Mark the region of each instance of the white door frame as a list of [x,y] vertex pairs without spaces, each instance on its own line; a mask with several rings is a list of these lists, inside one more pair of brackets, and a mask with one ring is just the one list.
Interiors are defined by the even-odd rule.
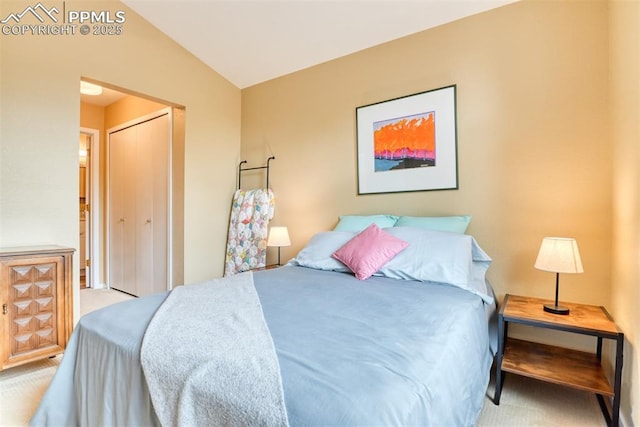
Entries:
[[90,274],[90,287],[95,288],[102,288],[106,285],[100,282],[100,274],[101,269],[100,260],[102,237],[100,231],[100,212],[101,208],[100,201],[100,134],[99,130],[85,127],[80,127],[80,133],[85,134],[90,136],[90,175],[89,179],[90,191],[90,198],[89,202],[90,206],[89,212],[90,220],[90,255],[91,253],[89,270]]

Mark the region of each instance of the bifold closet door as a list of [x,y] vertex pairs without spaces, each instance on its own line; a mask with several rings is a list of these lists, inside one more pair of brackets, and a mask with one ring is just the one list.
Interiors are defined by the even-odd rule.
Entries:
[[135,212],[135,194],[132,190],[135,180],[134,174],[135,166],[137,130],[134,126],[111,134],[109,141],[109,286],[131,294],[136,295],[135,276],[136,265],[135,252],[135,239],[136,233],[135,224],[133,220]]
[[169,127],[168,114],[136,126],[137,130],[137,142],[136,197],[136,277],[137,295],[146,295],[167,290],[167,259],[168,211]]
[[109,196],[110,200],[110,286],[138,296],[167,291],[168,234],[169,166],[170,152],[169,115],[161,116],[110,134]]

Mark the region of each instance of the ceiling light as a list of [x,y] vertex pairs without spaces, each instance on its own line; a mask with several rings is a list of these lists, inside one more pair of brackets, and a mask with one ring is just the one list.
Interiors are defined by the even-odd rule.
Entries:
[[80,92],[81,94],[90,95],[98,95],[102,94],[103,89],[101,86],[87,82],[83,81],[81,81],[80,88]]

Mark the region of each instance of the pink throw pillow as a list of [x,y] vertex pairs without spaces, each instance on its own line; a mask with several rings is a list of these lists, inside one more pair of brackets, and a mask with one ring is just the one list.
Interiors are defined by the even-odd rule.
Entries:
[[351,271],[355,273],[355,277],[360,280],[364,280],[368,278],[381,268],[385,264],[408,246],[408,243],[380,229],[376,224],[372,224],[354,237],[332,254],[332,256],[340,261],[348,267]]

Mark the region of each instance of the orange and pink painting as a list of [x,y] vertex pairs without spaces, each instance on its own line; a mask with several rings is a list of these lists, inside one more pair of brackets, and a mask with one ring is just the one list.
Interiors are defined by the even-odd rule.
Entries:
[[374,163],[375,172],[404,169],[436,166],[435,114],[433,111],[413,115],[376,122],[373,123]]

